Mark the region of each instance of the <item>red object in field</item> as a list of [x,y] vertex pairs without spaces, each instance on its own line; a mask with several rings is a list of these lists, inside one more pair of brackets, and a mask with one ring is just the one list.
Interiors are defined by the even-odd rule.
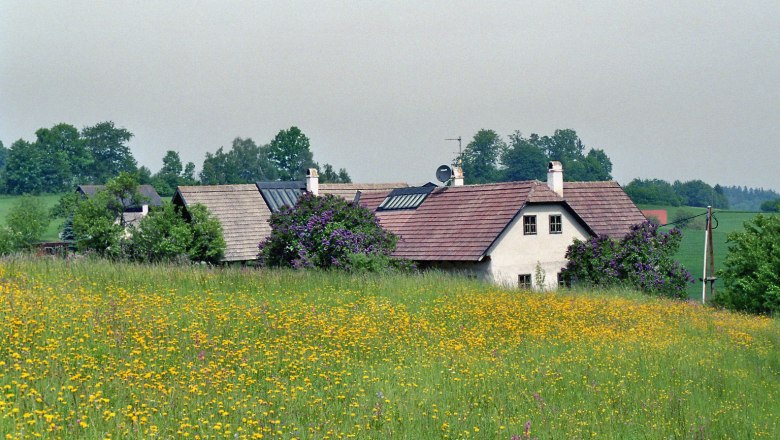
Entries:
[[667,210],[641,210],[642,214],[649,219],[652,217],[658,219],[659,223],[662,225],[668,224],[668,215]]

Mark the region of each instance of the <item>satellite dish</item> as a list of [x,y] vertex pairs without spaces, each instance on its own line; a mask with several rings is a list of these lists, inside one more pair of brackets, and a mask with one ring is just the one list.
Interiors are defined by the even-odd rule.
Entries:
[[445,183],[452,178],[452,169],[447,165],[442,165],[438,167],[436,173],[436,177],[440,182]]

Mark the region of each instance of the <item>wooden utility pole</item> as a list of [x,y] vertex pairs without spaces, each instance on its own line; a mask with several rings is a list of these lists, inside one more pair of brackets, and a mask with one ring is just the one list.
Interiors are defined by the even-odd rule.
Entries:
[[713,299],[715,292],[715,280],[718,278],[715,276],[714,253],[713,241],[712,226],[713,221],[712,207],[708,205],[708,220],[707,224],[708,230],[708,237],[709,259],[709,272],[707,280],[709,284],[710,288],[710,298]]
[[716,279],[715,275],[714,260],[714,254],[712,236],[712,206],[708,206],[706,221],[704,243],[704,255],[703,274],[701,279],[702,283],[702,304],[706,304],[706,292],[707,284],[709,284],[710,290],[710,297],[713,297],[715,292],[714,285]]

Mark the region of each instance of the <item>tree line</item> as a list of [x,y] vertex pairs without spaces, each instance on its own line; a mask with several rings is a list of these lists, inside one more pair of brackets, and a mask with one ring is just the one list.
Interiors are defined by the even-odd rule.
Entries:
[[611,179],[612,162],[603,150],[594,148],[587,149],[574,129],[558,129],[550,136],[541,136],[535,133],[526,137],[519,131],[509,134],[507,142],[493,130],[483,129],[477,132],[464,150],[459,154],[457,161],[463,169],[465,182],[469,184],[530,180],[546,180],[548,162],[553,160],[562,162],[564,170],[564,179],[568,181],[598,181]]
[[638,204],[653,204],[660,205],[704,207],[711,206],[722,209],[731,209],[751,211],[775,211],[780,201],[780,194],[772,190],[758,189],[735,186],[725,187],[718,184],[712,186],[700,180],[694,180],[683,182],[678,180],[671,183],[661,179],[640,179],[636,178],[623,188],[631,199]]
[[319,169],[321,182],[347,183],[352,181],[344,167],[337,171],[328,163],[321,165],[313,160],[309,139],[297,126],[282,130],[266,145],[258,145],[250,138],[236,138],[227,152],[222,146],[214,153],[207,153],[199,174],[195,175],[196,166],[193,162],[183,163],[178,152],[173,150],[166,151],[161,169],[155,173],[143,165],[139,167],[128,145],[134,135],[129,131],[108,120],[79,130],[72,125],[61,123],[49,128],[42,128],[36,131],[34,141],[18,140],[7,149],[0,141],[0,194],[33,194],[66,192],[81,184],[103,184],[123,173],[134,174],[140,184],[152,184],[161,196],[171,196],[179,185],[252,183],[265,180],[299,180],[304,177],[307,168]]

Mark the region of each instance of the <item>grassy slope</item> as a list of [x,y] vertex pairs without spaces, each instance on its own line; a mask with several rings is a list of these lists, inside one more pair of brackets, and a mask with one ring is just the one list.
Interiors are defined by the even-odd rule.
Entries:
[[[16,196],[0,195],[0,225],[5,225],[5,219],[9,210],[13,207],[20,196]],[[53,219],[50,223],[42,239],[45,241],[53,241],[58,240],[58,235],[63,219]],[[49,194],[45,195],[35,196],[43,202],[45,207],[48,209],[54,206],[59,200],[62,194]]]
[[0,260],[0,396],[0,431],[18,437],[83,438],[153,438],[330,438],[584,438],[770,438],[780,430],[780,328],[778,320],[721,312],[691,304],[623,294],[583,292],[550,294],[508,291],[466,280],[430,274],[419,276],[352,276],[339,274],[188,267],[155,267],[47,259],[38,261]]

